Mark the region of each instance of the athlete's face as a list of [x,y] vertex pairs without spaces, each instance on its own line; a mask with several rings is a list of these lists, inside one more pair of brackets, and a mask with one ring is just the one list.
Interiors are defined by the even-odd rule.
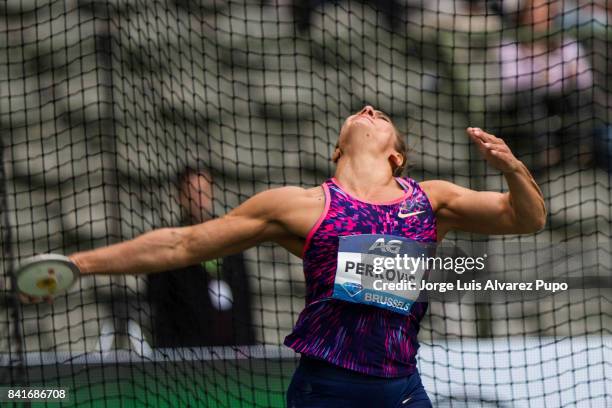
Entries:
[[[363,109],[347,118],[344,123],[341,129],[338,141],[338,146],[343,153],[350,153],[354,149],[362,149],[367,148],[377,153],[386,155],[396,153],[395,147],[397,140],[397,133],[396,129],[387,115],[371,106],[367,105]],[[334,162],[340,157],[338,149],[334,155]]]
[[347,138],[355,134],[364,135],[373,138],[382,144],[389,144],[393,145],[395,141],[395,129],[389,117],[379,110],[375,110],[372,106],[368,105],[358,112],[348,117],[343,124],[340,134],[340,138]]

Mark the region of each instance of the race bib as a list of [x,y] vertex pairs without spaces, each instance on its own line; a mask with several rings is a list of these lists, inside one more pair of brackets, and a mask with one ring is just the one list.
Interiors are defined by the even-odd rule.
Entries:
[[419,289],[422,281],[426,274],[426,265],[425,258],[431,254],[433,249],[432,244],[421,243],[402,237],[379,234],[340,236],[336,271],[332,298],[344,301],[374,306],[402,314],[409,314],[413,304],[418,301],[425,301]]

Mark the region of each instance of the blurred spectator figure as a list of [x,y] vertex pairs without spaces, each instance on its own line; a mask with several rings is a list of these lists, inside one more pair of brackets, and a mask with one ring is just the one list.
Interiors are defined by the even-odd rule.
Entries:
[[466,13],[473,16],[476,15],[486,15],[488,14],[501,15],[502,13],[499,2],[500,0],[463,0],[466,8]]
[[[294,20],[297,27],[300,32],[305,32],[309,30],[311,23],[311,16],[315,9],[323,6],[327,3],[338,3],[338,0],[293,0],[292,7]],[[359,0],[365,4],[370,3],[373,7],[383,13],[390,28],[394,31],[400,26],[401,18],[404,12],[404,6],[397,0],[380,0],[376,1],[368,0]]]
[[[605,30],[612,16],[612,2],[608,0],[563,0],[563,11],[559,23],[565,30],[576,29],[585,29],[589,30],[598,29]],[[588,34],[592,36],[592,31]]]
[[545,0],[527,0],[516,14],[517,38],[503,41],[499,51],[501,67],[502,91],[505,97],[505,107],[512,111],[518,111],[519,116],[529,115],[531,120],[537,117],[558,118],[547,123],[562,122],[558,129],[550,129],[547,124],[547,134],[531,135],[536,137],[536,150],[540,152],[539,165],[550,166],[558,163],[561,159],[560,139],[564,139],[567,145],[578,145],[579,154],[588,154],[588,136],[590,130],[584,130],[586,121],[578,112],[581,108],[592,109],[592,103],[588,96],[592,90],[593,82],[592,70],[584,49],[576,40],[556,30],[554,21],[560,10],[560,2]]
[[612,173],[612,125],[598,127],[594,132],[594,148],[596,164],[610,173]]
[[[192,347],[221,345],[254,344],[254,338],[251,315],[249,283],[242,254],[204,262],[181,269],[157,274],[148,275],[150,300],[154,307],[153,338],[156,347]],[[207,172],[187,169],[180,178],[179,200],[184,225],[200,223],[211,218],[213,210],[211,176]]]
[[612,54],[612,44],[608,39],[609,26],[612,21],[612,0],[564,0],[564,9],[560,23],[565,30],[572,30],[592,43],[592,49],[597,51],[593,60],[595,76],[595,83],[600,86],[594,87],[594,98],[596,113],[596,127],[593,133],[593,148],[595,163],[612,174],[612,126],[608,118],[609,97],[608,92],[612,85],[612,78],[609,74],[612,70],[612,59],[604,57]]

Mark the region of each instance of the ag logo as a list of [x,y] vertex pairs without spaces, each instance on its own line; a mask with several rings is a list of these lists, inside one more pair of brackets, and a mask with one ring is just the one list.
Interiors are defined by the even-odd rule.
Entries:
[[398,254],[401,247],[402,242],[399,240],[390,240],[386,243],[384,238],[378,238],[374,243],[369,249],[369,251],[377,249],[381,250],[382,252],[386,252],[394,254]]

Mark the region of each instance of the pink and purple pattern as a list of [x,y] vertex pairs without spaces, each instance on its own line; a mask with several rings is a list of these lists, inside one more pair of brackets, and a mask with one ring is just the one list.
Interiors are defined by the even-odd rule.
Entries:
[[[388,203],[367,203],[350,196],[342,190],[336,179],[332,178],[323,184],[326,198],[325,210],[308,236],[304,247],[303,260],[307,291],[306,304],[291,334],[286,337],[284,344],[302,354],[362,373],[382,377],[408,376],[416,370],[417,337],[420,322],[427,309],[427,303],[419,302],[414,304],[408,316],[380,308],[329,299],[333,292],[339,242],[338,236],[364,234],[385,234],[401,236],[419,242],[436,242],[436,224],[435,215],[427,197],[416,181],[409,178],[396,178],[406,192],[401,198]],[[401,209],[403,213],[419,213],[405,218],[397,217]]]

